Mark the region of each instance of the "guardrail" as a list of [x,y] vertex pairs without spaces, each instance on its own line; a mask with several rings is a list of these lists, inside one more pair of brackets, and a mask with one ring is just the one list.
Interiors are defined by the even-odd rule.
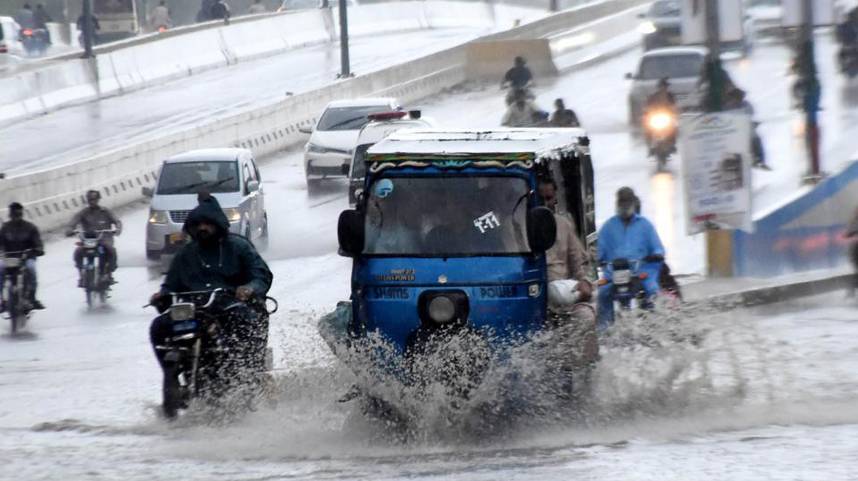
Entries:
[[[348,79],[338,81],[316,90],[212,119],[202,124],[151,140],[117,148],[59,167],[12,177],[0,181],[0,206],[15,200],[24,204],[27,217],[45,230],[66,223],[70,214],[86,205],[83,196],[86,190],[94,188],[102,192],[102,203],[106,206],[117,206],[141,199],[140,187],[153,185],[162,160],[179,152],[202,147],[235,146],[249,148],[258,156],[273,153],[306,138],[298,132],[298,127],[315,125],[318,115],[330,100],[364,96],[388,95],[398,97],[404,102],[412,102],[466,81],[467,45],[460,45],[425,57]],[[628,15],[616,17],[614,28],[618,34],[627,32],[635,17]],[[587,12],[588,8],[605,8],[600,4],[578,8],[581,19],[593,19]],[[511,35],[521,35],[522,31],[536,26],[526,25],[512,30]],[[567,25],[567,29],[582,28],[583,21]],[[619,4],[645,3],[622,0]],[[514,49],[508,52],[510,61],[516,53]]]

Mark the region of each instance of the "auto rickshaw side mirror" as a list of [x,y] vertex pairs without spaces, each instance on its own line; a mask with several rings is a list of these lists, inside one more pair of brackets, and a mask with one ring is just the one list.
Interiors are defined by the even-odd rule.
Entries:
[[350,173],[350,164],[346,163],[343,163],[341,167],[341,172],[344,176],[348,177]]
[[627,72],[625,75],[625,79],[630,80],[632,80],[634,77],[632,73],[631,72]]
[[362,253],[364,248],[365,236],[364,217],[362,213],[354,209],[350,209],[342,212],[339,217],[337,232],[340,250],[345,256],[354,257]]
[[541,206],[530,209],[527,216],[527,228],[528,240],[531,250],[536,253],[543,253],[553,246],[556,240],[557,232],[557,227],[554,214],[549,208]]
[[152,188],[150,187],[141,187],[141,192],[144,197],[150,198],[154,196],[154,192]]

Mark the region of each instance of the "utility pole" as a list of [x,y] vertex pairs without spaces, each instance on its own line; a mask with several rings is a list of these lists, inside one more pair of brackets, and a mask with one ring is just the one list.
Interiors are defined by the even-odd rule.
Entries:
[[559,9],[559,0],[549,0],[549,10],[552,12],[557,12]]
[[819,145],[820,141],[820,131],[818,121],[818,114],[821,95],[821,86],[817,74],[815,62],[814,33],[814,20],[812,0],[802,0],[802,23],[798,55],[800,70],[800,80],[803,93],[803,108],[805,115],[805,136],[808,159],[810,164],[808,173],[804,180],[807,183],[817,183],[821,178]]
[[[718,0],[705,0],[705,18],[706,44],[709,54],[705,68],[705,78],[708,88],[703,102],[705,113],[723,111],[724,98],[725,72],[721,64],[720,53],[721,49],[720,32],[720,21],[718,5]],[[718,277],[729,277],[733,276],[732,261],[732,231],[719,229],[714,225],[707,227],[705,237],[707,264],[707,275]]]
[[339,76],[341,78],[347,78],[352,76],[350,69],[349,46],[348,28],[347,9],[347,0],[338,0],[339,8],[340,35],[341,59],[341,72]]
[[93,40],[94,26],[92,18],[92,13],[91,0],[83,0],[82,9],[83,20],[82,25],[83,29],[82,34],[84,51],[83,58],[94,58],[93,47]]
[[720,35],[720,22],[718,4],[718,0],[706,0],[705,7],[706,43],[709,52],[709,56],[706,67],[706,78],[709,87],[705,101],[706,111],[711,112],[718,112],[723,110],[723,101],[724,85],[726,81],[720,57],[721,46]]

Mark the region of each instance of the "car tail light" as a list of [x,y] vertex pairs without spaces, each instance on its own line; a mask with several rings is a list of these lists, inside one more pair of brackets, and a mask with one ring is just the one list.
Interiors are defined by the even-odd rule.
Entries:
[[648,273],[643,272],[645,273],[640,273],[638,277],[640,278],[638,279],[644,280],[648,278]]
[[32,36],[33,34],[33,33],[32,29],[26,28],[28,29],[24,29],[22,33],[23,33],[24,36]]

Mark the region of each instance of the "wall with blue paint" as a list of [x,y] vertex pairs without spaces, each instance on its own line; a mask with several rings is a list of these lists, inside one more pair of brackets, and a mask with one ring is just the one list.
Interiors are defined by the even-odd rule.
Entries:
[[752,234],[736,231],[733,236],[733,268],[735,276],[766,277],[794,272],[837,267],[847,262],[847,249],[849,241],[844,237],[846,226],[858,206],[858,160],[843,171],[826,179],[812,190],[769,214],[754,221],[755,230]]

